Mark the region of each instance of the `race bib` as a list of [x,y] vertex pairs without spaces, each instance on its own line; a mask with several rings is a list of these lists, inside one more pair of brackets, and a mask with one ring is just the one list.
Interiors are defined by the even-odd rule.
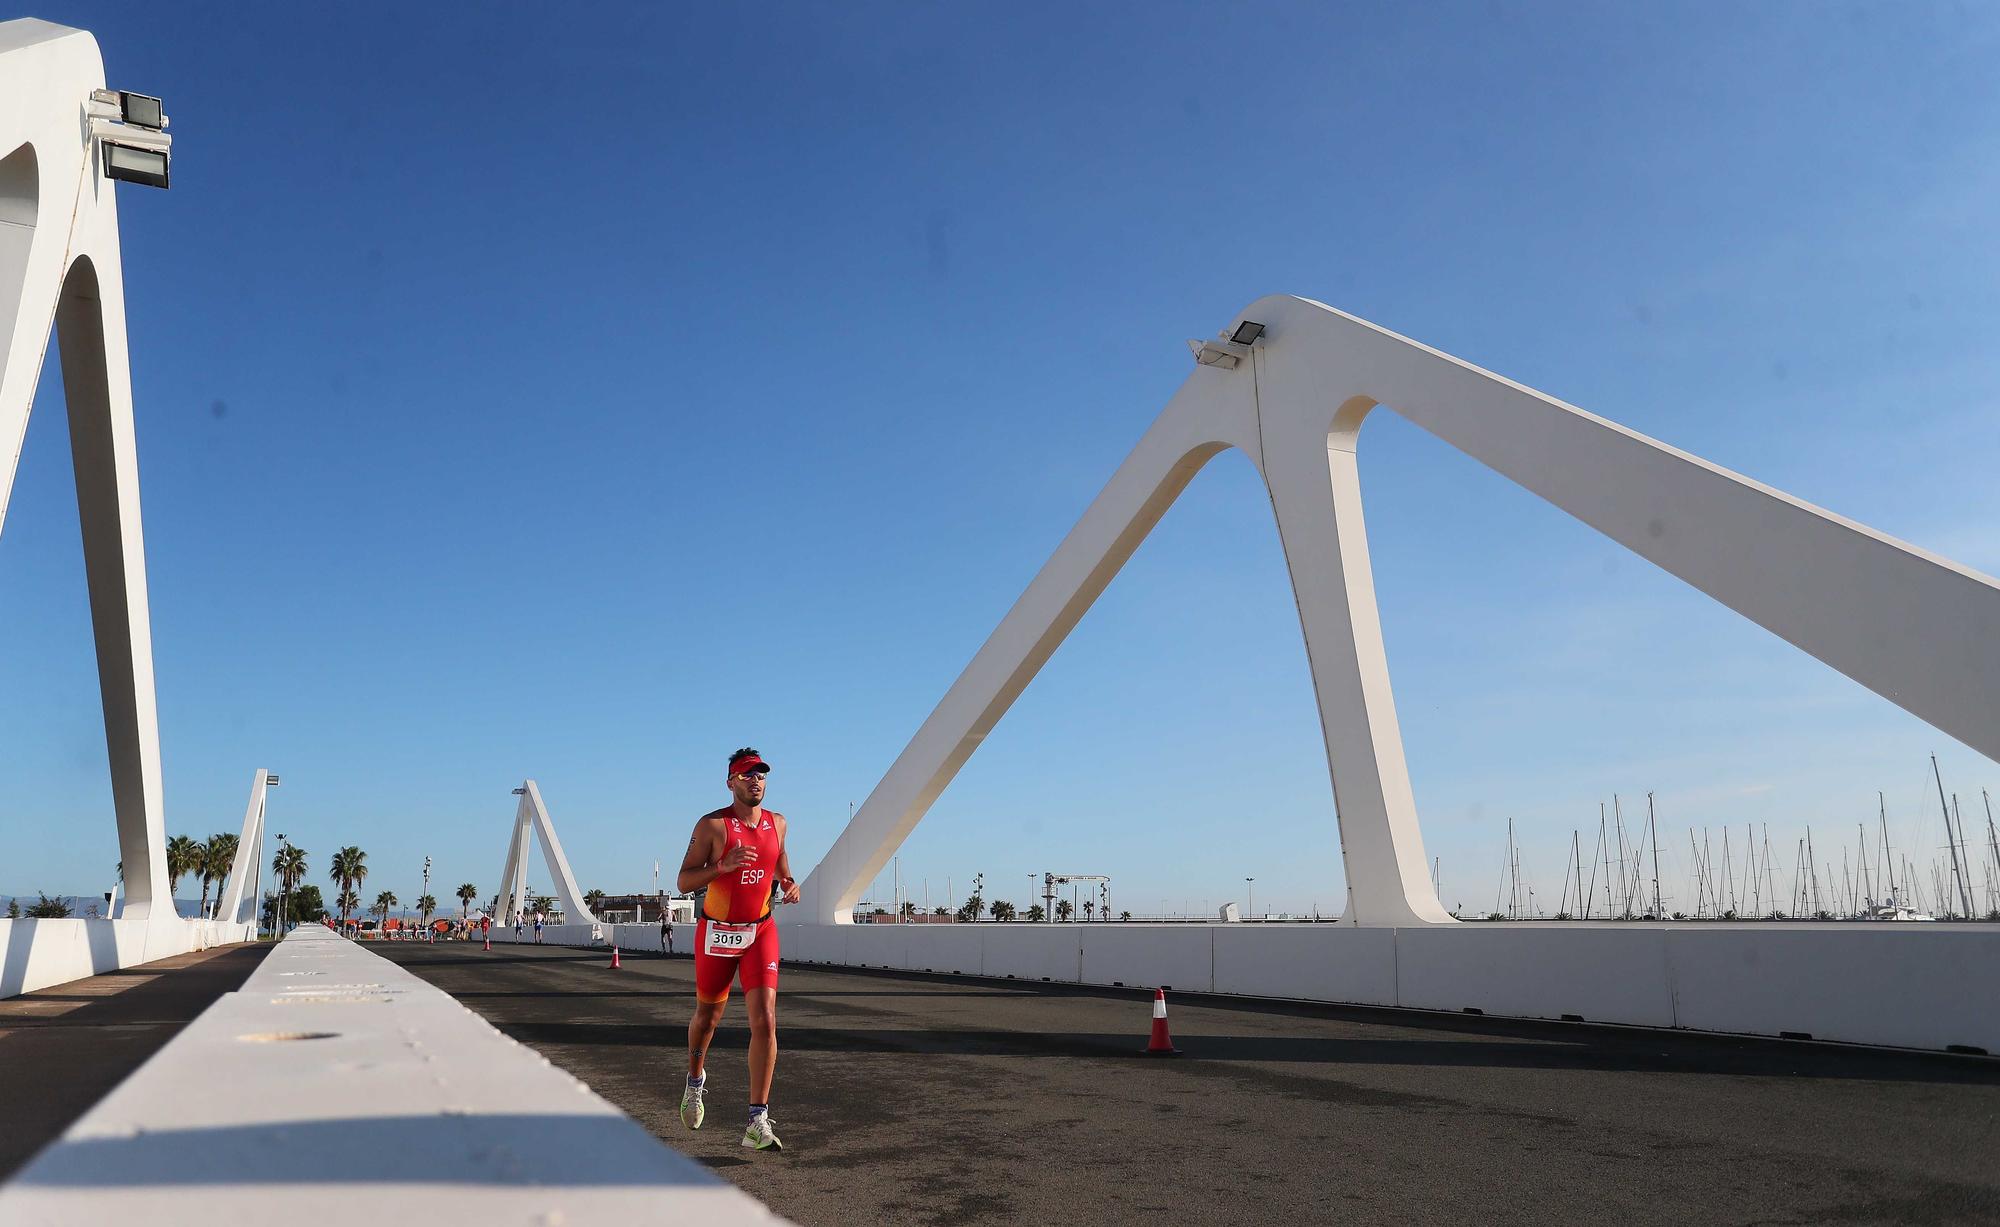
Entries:
[[710,956],[730,958],[740,957],[755,941],[758,922],[738,924],[719,923],[711,920],[705,925],[704,952]]

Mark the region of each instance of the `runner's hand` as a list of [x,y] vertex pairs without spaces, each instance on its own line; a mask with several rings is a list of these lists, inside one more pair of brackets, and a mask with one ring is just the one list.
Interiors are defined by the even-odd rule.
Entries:
[[728,871],[740,868],[756,859],[758,849],[748,844],[738,844],[727,852],[719,864],[721,870]]
[[780,880],[779,884],[782,890],[782,902],[789,905],[798,903],[800,899],[800,889],[795,879],[786,878]]

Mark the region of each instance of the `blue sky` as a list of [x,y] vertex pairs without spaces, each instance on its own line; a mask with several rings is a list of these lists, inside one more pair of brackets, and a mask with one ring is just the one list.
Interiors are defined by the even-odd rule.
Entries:
[[[517,781],[537,777],[584,886],[641,890],[721,792],[725,753],[754,742],[777,764],[771,803],[794,818],[795,864],[813,863],[1187,372],[1183,346],[1269,291],[1313,296],[1977,568],[2000,571],[1997,169],[1999,16],[1976,7],[1462,5],[1344,15],[1322,5],[600,7],[172,7],[48,3],[37,14],[97,32],[113,86],[162,94],[177,136],[174,190],[120,189],[170,832],[236,830],[253,767],[282,772],[271,819],[311,853],[315,880],[340,843],[371,852],[371,886],[414,898],[426,853],[441,884],[495,889]],[[1670,895],[1688,827],[1767,823],[1780,854],[1806,825],[1850,835],[1886,791],[1896,844],[1928,858],[1941,843],[1927,754],[1974,805],[1996,767],[1385,413],[1363,436],[1371,544],[1410,766],[1447,904],[1490,906],[1510,815],[1541,896],[1558,892],[1569,834],[1612,796],[1658,795]],[[1109,872],[1115,908],[1214,908],[1255,875],[1258,910],[1336,907],[1342,892],[1331,799],[1297,624],[1267,504],[1246,460],[1226,454],[1203,473],[901,851],[904,877],[939,902],[977,872],[1018,903],[1032,871]],[[58,378],[48,364],[0,547],[0,893],[102,890],[116,852]]]

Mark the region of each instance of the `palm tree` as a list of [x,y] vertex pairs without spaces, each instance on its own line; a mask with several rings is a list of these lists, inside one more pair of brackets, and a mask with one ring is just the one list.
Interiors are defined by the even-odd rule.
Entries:
[[240,836],[233,834],[218,834],[209,837],[203,851],[204,903],[207,896],[207,881],[212,877],[215,882],[216,902],[219,909],[224,891],[224,885],[232,871]]
[[1067,900],[1056,900],[1056,917],[1058,921],[1069,921],[1073,913],[1072,904]]
[[584,900],[587,908],[594,914],[599,911],[606,897],[604,892],[599,889],[593,889],[586,893]]
[[478,892],[475,886],[470,883],[464,883],[457,889],[456,896],[461,902],[462,918],[469,917],[469,906],[476,897]]
[[170,882],[170,894],[177,889],[179,878],[195,871],[199,846],[189,836],[177,835],[168,840],[165,851],[167,872]]
[[373,910],[380,915],[381,919],[380,927],[385,929],[390,910],[396,907],[399,901],[396,895],[392,891],[384,890],[378,894]]
[[423,927],[428,928],[430,923],[430,918],[437,906],[437,901],[434,896],[427,893],[419,897],[416,904]]
[[284,899],[280,907],[289,916],[289,895],[303,879],[307,870],[306,854],[302,849],[289,845],[283,845],[274,856],[272,862],[273,873],[277,876]]
[[339,907],[341,922],[343,927],[359,901],[354,889],[367,877],[366,853],[357,847],[351,845],[342,848],[333,856],[328,876],[340,889]]
[[1086,919],[1086,923],[1090,920],[1095,909],[1095,904],[1091,901],[1085,901],[1082,906]]

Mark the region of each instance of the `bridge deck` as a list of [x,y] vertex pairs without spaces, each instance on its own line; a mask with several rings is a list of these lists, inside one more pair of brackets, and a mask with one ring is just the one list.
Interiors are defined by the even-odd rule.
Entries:
[[802,1224],[904,1223],[1273,1221],[1684,1223],[1691,1220],[2000,1223],[2000,1062],[1643,1031],[1189,998],[1171,1003],[1179,1061],[1139,1058],[1151,1014],[1143,994],[788,966],[780,997],[781,1062],[773,1112],[789,1150],[749,1156],[737,1146],[746,1033],[734,1002],[712,1054],[710,1128],[688,1135],[675,1119],[692,976],[688,960],[634,955],[615,973],[601,951],[454,944],[370,947],[454,995],[510,1035],[534,1046],[661,1137]]
[[0,1132],[0,1180],[6,1179],[222,995],[237,989],[266,956],[268,945],[244,944],[184,954],[0,1000],[0,1104],[17,1105]]

